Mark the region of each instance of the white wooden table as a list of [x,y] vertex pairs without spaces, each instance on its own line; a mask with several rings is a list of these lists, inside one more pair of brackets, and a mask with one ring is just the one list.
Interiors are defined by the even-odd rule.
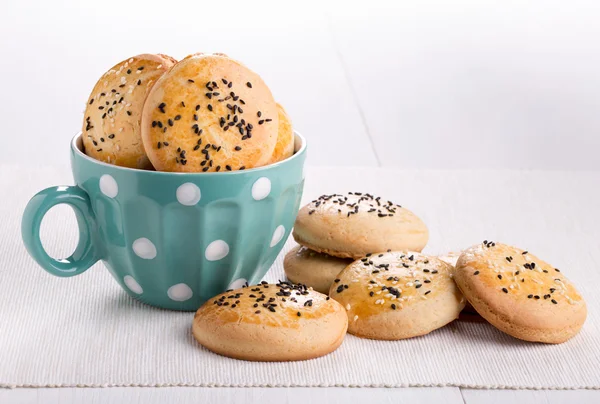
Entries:
[[[79,130],[84,103],[97,77],[114,63],[139,52],[164,52],[179,58],[196,51],[221,51],[241,60],[261,74],[309,142],[309,166],[366,166],[456,169],[467,168],[600,170],[597,152],[600,147],[600,79],[599,4],[594,0],[507,2],[479,1],[362,1],[356,4],[338,1],[268,2],[241,2],[157,1],[47,2],[36,0],[28,2],[5,2],[0,7],[0,71],[3,81],[0,114],[3,126],[0,161],[66,164],[69,138]],[[506,391],[447,388],[376,389],[306,388],[287,389],[179,388],[116,388],[112,389],[28,389],[0,390],[0,403],[155,402],[316,402],[339,403],[358,401],[444,403],[600,402],[600,391]]]

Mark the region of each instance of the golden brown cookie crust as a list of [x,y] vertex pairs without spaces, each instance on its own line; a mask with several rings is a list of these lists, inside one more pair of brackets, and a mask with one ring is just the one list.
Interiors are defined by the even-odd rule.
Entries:
[[350,193],[344,194],[323,195],[305,206],[299,211],[293,231],[293,237],[299,243],[316,251],[342,258],[352,258],[357,259],[371,253],[393,250],[422,251],[428,240],[428,230],[422,220],[409,210],[398,205],[366,193]]
[[452,280],[451,267],[443,261],[414,252],[388,252],[390,253],[372,254],[351,264],[339,274],[338,278],[331,287],[329,295],[346,307],[349,323],[348,332],[360,337],[384,340],[397,340],[424,335],[449,323],[457,318],[464,305],[464,298]]
[[466,297],[479,314],[500,330],[517,338],[529,341],[552,343],[562,343],[578,333],[586,319],[587,311],[585,302],[573,284],[557,269],[527,251],[508,245],[487,241],[474,246],[464,251],[458,260],[455,271],[455,281]]
[[196,54],[187,57],[172,68],[169,72],[159,79],[147,98],[142,119],[142,137],[148,157],[157,170],[183,172],[205,172],[228,171],[259,167],[267,163],[273,152],[277,139],[279,121],[277,107],[270,90],[259,76],[240,63],[225,56]]
[[226,292],[207,301],[195,314],[192,328],[194,336],[199,343],[215,353],[234,358],[255,361],[287,361],[311,359],[328,354],[338,348],[342,342],[347,329],[347,318],[343,308],[336,302],[325,295],[299,285],[289,283],[269,284],[264,282],[258,285]]
[[277,104],[278,109],[279,125],[278,136],[274,151],[267,165],[282,161],[292,156],[294,152],[294,136],[292,124],[288,114],[280,104]]
[[152,168],[142,143],[140,126],[143,106],[148,93],[159,78],[177,61],[169,56],[160,54],[141,54],[125,60],[114,66],[100,78],[93,89],[86,106],[82,131],[82,139],[86,154],[96,159],[107,163],[125,167],[147,169]]
[[304,284],[321,293],[328,294],[331,286],[339,273],[348,265],[352,263],[352,260],[346,259],[342,259],[313,251],[303,246],[296,246],[285,255],[284,262],[284,270],[288,279],[292,282]]

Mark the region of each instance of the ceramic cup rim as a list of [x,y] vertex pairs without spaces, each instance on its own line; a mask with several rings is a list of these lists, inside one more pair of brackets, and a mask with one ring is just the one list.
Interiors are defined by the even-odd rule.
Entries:
[[[82,137],[82,132],[78,132],[72,139],[70,145],[72,153],[78,157],[83,159],[93,164],[110,168],[115,170],[136,173],[140,175],[159,176],[168,176],[179,177],[177,176],[194,177],[227,176],[243,175],[249,173],[256,173],[269,170],[286,164],[298,158],[305,153],[307,147],[306,140],[299,132],[294,130],[295,146],[295,151],[292,156],[279,162],[251,169],[231,171],[211,172],[172,172],[145,170],[114,165],[97,160],[87,155],[78,147],[77,143]],[[297,147],[299,141],[301,146]]]

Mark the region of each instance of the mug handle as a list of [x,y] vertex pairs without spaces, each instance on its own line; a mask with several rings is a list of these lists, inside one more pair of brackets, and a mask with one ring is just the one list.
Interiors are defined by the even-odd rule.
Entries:
[[[83,273],[100,259],[99,246],[94,243],[98,230],[88,194],[77,186],[59,186],[45,189],[37,194],[28,202],[23,215],[21,226],[22,237],[28,252],[41,267],[53,275],[61,277],[70,277]],[[75,213],[79,229],[79,240],[76,248],[70,257],[62,259],[54,259],[47,254],[40,240],[40,225],[45,214],[54,206],[62,203],[70,205]]]

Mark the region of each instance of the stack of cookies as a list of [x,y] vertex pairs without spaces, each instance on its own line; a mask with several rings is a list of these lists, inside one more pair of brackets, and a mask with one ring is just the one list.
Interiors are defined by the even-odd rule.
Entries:
[[124,167],[174,172],[210,172],[244,170],[275,163],[291,156],[294,151],[294,137],[291,123],[283,107],[276,103],[268,87],[260,77],[243,64],[222,54],[205,55],[200,53],[189,56],[177,63],[174,58],[160,54],[142,54],[123,61],[109,69],[97,82],[87,102],[82,131],[82,139],[86,154],[100,161]]
[[323,195],[302,208],[299,212],[294,226],[293,237],[300,245],[289,252],[284,259],[284,268],[287,276],[291,281],[306,284],[323,293],[328,293],[330,287],[339,272],[355,260],[376,252],[411,250],[419,253],[428,242],[428,230],[422,220],[409,210],[397,204],[367,193],[350,192],[346,194]]

